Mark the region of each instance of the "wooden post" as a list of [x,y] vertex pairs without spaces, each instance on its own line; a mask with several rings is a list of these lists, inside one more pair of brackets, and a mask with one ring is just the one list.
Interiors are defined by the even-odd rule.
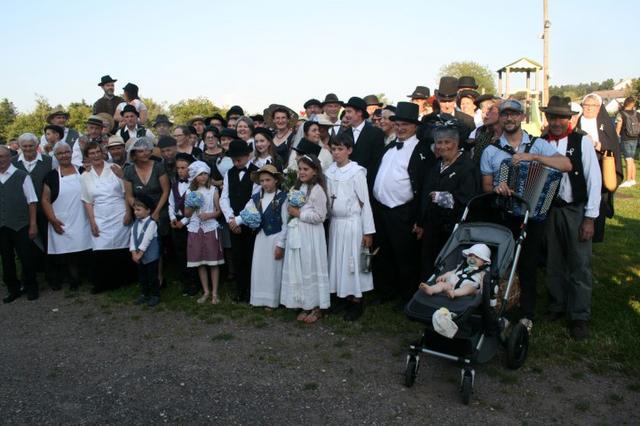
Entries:
[[510,91],[510,68],[506,68],[505,90],[505,98],[508,98]]
[[502,71],[498,71],[498,91],[497,95],[501,97],[503,97],[502,84]]
[[530,91],[531,93],[530,86],[530,74],[531,74],[529,70],[527,70],[526,73],[526,98],[527,102],[529,101],[530,97]]
[[548,0],[543,0],[544,31],[543,36],[543,49],[544,47],[543,56],[543,95],[541,105],[546,105],[549,95],[549,77],[550,73],[549,50],[549,36],[551,24],[549,20],[548,9]]

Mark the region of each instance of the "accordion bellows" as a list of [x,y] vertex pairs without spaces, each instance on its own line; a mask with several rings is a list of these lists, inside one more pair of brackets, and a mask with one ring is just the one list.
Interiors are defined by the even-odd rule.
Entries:
[[[501,164],[499,172],[499,183],[506,182],[510,189],[529,203],[530,209],[529,216],[532,220],[540,221],[544,220],[557,194],[562,176],[561,172],[535,161],[523,161],[514,165],[510,158],[504,160]],[[524,216],[526,208],[523,204],[516,201],[512,201],[510,207],[511,212],[517,216]]]

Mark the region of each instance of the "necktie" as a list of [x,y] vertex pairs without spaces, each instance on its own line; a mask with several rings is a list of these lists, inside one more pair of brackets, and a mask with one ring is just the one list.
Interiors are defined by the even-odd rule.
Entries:
[[396,141],[395,144],[396,150],[397,148],[399,150],[403,148],[404,144],[404,142],[402,142]]

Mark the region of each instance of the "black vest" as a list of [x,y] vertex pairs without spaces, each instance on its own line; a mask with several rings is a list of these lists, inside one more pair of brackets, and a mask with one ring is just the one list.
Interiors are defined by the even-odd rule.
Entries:
[[[120,135],[124,141],[125,142],[126,142],[130,139],[130,135],[128,130],[125,125],[120,131]],[[146,129],[142,126],[140,126],[136,131],[136,138],[140,138],[146,136]]]
[[584,134],[573,131],[568,137],[567,147],[565,156],[568,157],[572,165],[572,171],[568,172],[569,180],[571,184],[573,199],[574,202],[586,202],[588,198],[586,180],[584,176],[584,172],[582,160],[582,149],[581,145],[583,136]]
[[229,169],[228,174],[229,196],[230,204],[235,216],[239,216],[240,212],[242,211],[252,195],[253,183],[250,177],[251,172],[259,170],[256,166],[248,162],[247,169],[241,181],[239,178],[240,171],[235,167]]
[[4,184],[0,183],[0,227],[7,227],[12,230],[17,231],[21,229],[29,224],[29,217],[28,204],[23,189],[23,185],[25,180],[28,175],[24,170],[17,169]]

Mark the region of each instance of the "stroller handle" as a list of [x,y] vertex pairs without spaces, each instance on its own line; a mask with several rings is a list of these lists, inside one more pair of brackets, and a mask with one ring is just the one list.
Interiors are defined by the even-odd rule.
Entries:
[[512,194],[511,196],[507,197],[503,196],[492,191],[493,192],[486,192],[478,195],[474,197],[468,202],[466,207],[461,218],[461,222],[465,222],[468,215],[473,209],[475,204],[478,204],[479,200],[492,199],[497,199],[498,197],[505,198],[513,198],[518,202],[524,205],[525,209],[525,215],[523,219],[523,223],[526,224],[530,213],[530,206],[527,200],[516,194]]

